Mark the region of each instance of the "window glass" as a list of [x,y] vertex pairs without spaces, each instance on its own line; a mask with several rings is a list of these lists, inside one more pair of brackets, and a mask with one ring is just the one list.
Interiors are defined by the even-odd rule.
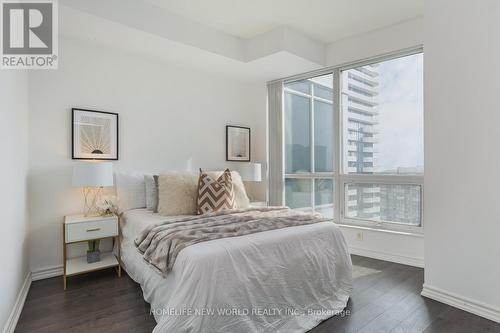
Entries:
[[331,104],[316,100],[314,103],[314,142],[315,164],[315,172],[333,172],[333,154],[335,139],[334,141],[333,128],[333,109]]
[[291,93],[285,92],[284,114],[285,122],[285,172],[290,173],[311,172],[311,152],[310,109],[310,102],[308,98]]
[[362,174],[423,174],[423,57],[421,53],[347,70],[342,72],[342,107],[344,118],[344,133],[343,138],[344,150],[344,172]]
[[345,195],[346,217],[356,219],[402,223],[416,226],[420,226],[421,216],[421,187],[417,185],[393,184],[377,184],[351,183],[346,185],[345,190]]
[[285,204],[289,207],[294,209],[298,209],[304,211],[312,211],[311,202],[311,192],[312,188],[310,179],[296,179],[289,178],[285,180]]
[[[314,96],[317,97],[328,100],[329,101],[333,101],[333,90],[331,86],[332,85],[330,82],[333,78],[332,79],[332,75],[327,75],[329,79],[325,81],[327,82],[323,82],[320,84],[314,84]],[[325,83],[330,83],[328,84]]]
[[306,94],[311,94],[311,85],[309,80],[301,80],[299,81],[294,81],[286,84],[285,87],[292,90]]
[[314,209],[316,213],[317,212],[329,217],[333,218],[334,211],[333,190],[334,192],[333,185],[333,179],[314,179],[315,185],[315,190],[314,197],[315,205]]

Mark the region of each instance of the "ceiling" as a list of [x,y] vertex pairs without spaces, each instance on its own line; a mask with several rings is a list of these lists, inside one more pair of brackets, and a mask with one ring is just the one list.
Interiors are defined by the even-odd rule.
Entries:
[[423,0],[290,0],[148,0],[144,0],[178,15],[234,36],[241,38],[252,38],[281,26],[285,26],[323,43],[328,43],[341,39],[421,16],[423,12]]
[[[421,27],[422,0],[287,0],[174,0],[59,0],[60,36],[97,43],[101,46],[114,48],[133,55],[140,55],[159,63],[184,65],[209,72],[245,80],[271,80],[317,69],[342,61],[380,54],[387,51],[387,38],[396,40],[390,48],[400,49],[418,44]],[[365,41],[374,39],[378,41],[375,46]],[[361,35],[355,39],[342,39],[353,35]]]

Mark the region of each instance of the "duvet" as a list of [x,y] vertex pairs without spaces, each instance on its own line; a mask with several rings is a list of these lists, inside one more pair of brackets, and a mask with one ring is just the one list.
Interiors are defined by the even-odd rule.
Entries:
[[[153,332],[305,332],[344,309],[352,289],[351,262],[345,241],[339,229],[333,222],[312,218],[311,222],[228,237],[216,238],[190,244],[178,251],[175,261],[164,276],[158,273],[136,248],[134,240],[147,230],[152,230],[155,226],[169,224],[167,219],[143,210],[125,212],[122,219],[122,259],[124,267],[132,278],[142,285],[145,300],[151,304],[151,312],[158,323]],[[171,217],[171,222],[183,220],[187,217]]]

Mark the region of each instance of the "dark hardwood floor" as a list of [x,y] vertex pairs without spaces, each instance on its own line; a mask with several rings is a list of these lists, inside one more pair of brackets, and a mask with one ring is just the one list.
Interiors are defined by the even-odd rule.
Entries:
[[[344,314],[328,319],[315,328],[309,333],[346,332],[492,332],[500,332],[500,325],[488,320],[420,296],[423,280],[423,269],[416,268],[362,257],[353,256],[354,291]],[[149,305],[143,301],[141,288],[125,274],[118,279],[113,269],[69,278],[67,291],[62,291],[62,277],[33,282],[15,332],[51,332],[151,332],[156,323],[149,313]]]

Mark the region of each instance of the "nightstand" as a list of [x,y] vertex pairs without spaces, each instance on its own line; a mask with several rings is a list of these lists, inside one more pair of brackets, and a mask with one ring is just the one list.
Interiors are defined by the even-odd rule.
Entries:
[[269,204],[265,201],[251,201],[250,204],[251,207],[256,207],[258,208],[263,207],[267,207],[268,205]]
[[[63,225],[63,255],[64,277],[64,290],[66,290],[67,284],[67,277],[108,268],[112,267],[116,267],[118,276],[121,277],[121,269],[119,257],[120,255],[120,246],[118,218],[116,215],[104,217],[100,216],[94,217],[85,217],[82,215],[71,215],[65,217]],[[90,240],[97,240],[112,239],[117,244],[118,258],[112,252],[101,252],[101,257],[100,261],[88,264],[86,256],[71,258],[67,258],[67,247],[72,244],[82,242],[86,242]]]

